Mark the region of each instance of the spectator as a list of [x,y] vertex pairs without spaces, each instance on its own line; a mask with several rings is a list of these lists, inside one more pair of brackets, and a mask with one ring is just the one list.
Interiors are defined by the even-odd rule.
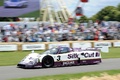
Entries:
[[40,42],[45,42],[44,37],[43,35],[38,35],[37,41]]
[[12,23],[4,25],[5,26],[0,27],[0,41],[11,42],[44,42],[61,41],[66,41],[83,40],[111,40],[115,39],[116,40],[120,40],[120,31],[119,27],[120,23],[115,23],[107,22],[103,21],[102,24],[102,25],[94,23],[91,24],[95,24],[95,26],[91,25],[87,26],[88,25],[84,26],[83,24],[85,23],[81,23],[78,27],[73,21],[72,25],[66,24],[68,23],[61,23],[63,24],[54,23],[56,24],[51,26],[49,23],[42,23],[38,25],[29,26],[29,22],[24,24],[25,25],[20,25],[15,23],[15,24]]
[[62,41],[67,41],[68,39],[67,38],[67,34],[63,34],[62,37]]

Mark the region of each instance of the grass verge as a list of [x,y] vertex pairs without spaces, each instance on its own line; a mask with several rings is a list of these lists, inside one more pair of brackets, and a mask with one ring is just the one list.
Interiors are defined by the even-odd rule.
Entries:
[[104,53],[102,52],[101,54],[103,59],[110,58],[120,58],[120,48],[110,48],[109,51],[109,53]]
[[18,17],[37,17],[35,18],[40,17],[40,11],[38,10],[33,12],[32,12],[21,15]]
[[0,6],[3,6],[4,0],[0,0]]
[[[22,59],[32,51],[15,51],[13,52],[0,52],[0,66],[4,66],[15,65]],[[42,53],[44,51],[36,51],[34,52]]]
[[[120,73],[120,70],[106,70],[108,71],[103,71],[89,72],[82,73],[72,74],[66,74],[60,75],[46,76],[37,77],[27,78],[13,79],[14,80],[76,80],[82,78],[84,76],[88,76],[92,77],[95,76],[99,76],[100,78],[101,74],[106,73],[110,75],[115,75]],[[106,80],[108,79],[103,79]],[[89,80],[88,78],[87,80]],[[84,78],[84,80],[85,80],[85,79]]]
[[[4,66],[15,65],[28,54],[31,52],[29,51],[17,51],[13,52],[0,52],[0,66]],[[109,53],[100,53],[102,54],[102,58],[106,59],[107,58],[120,58],[120,54],[119,50],[120,48],[110,48],[110,49]],[[44,51],[36,51],[35,52],[41,53]]]

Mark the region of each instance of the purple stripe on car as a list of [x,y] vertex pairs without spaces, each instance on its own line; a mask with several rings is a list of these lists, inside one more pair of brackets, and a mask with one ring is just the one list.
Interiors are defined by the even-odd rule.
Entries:
[[76,60],[66,61],[62,61],[56,62],[55,61],[54,66],[66,66],[75,65],[79,65],[90,64],[94,64],[101,63],[101,59],[90,59],[86,60]]

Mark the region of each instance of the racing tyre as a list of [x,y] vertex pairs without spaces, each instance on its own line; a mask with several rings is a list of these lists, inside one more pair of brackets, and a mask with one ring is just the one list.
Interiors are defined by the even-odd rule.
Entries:
[[54,61],[52,57],[50,56],[45,56],[42,61],[42,67],[47,68],[55,66],[54,65]]

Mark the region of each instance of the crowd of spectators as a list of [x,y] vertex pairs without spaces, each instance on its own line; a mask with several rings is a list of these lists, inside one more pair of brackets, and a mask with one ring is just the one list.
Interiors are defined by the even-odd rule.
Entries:
[[60,24],[56,23],[53,25],[42,23],[35,26],[29,27],[30,26],[26,25],[30,23],[25,24],[22,26],[15,24],[11,22],[10,24],[7,24],[3,26],[0,26],[0,42],[47,42],[64,41],[69,41],[91,40],[120,40],[120,24],[119,22],[115,23],[107,22],[102,22],[98,24],[99,23],[83,23],[79,24],[73,23],[69,24],[65,23]]

